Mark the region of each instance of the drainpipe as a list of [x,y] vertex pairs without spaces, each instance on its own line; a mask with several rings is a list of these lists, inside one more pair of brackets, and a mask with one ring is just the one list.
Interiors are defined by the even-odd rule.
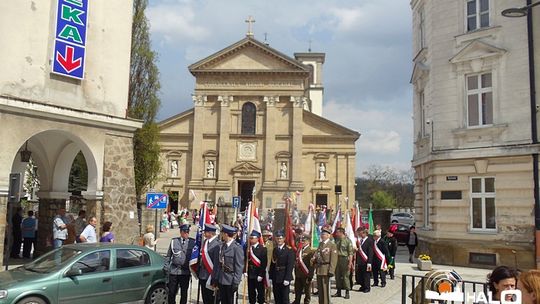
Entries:
[[[529,63],[530,96],[531,126],[531,142],[533,145],[538,143],[537,128],[537,118],[536,114],[537,112],[536,97],[535,74],[534,51],[533,26],[533,20],[532,11],[530,8],[527,15],[527,31]],[[536,268],[540,268],[540,219],[539,170],[538,162],[539,158],[539,154],[535,152],[532,156],[533,160],[534,199],[535,229],[535,246]],[[533,5],[531,0],[527,0],[527,6]]]

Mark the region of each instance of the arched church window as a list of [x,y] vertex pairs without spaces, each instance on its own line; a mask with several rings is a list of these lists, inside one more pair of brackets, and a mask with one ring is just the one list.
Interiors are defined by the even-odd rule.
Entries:
[[253,103],[249,102],[246,102],[242,107],[242,121],[241,134],[255,134],[256,126],[256,107]]

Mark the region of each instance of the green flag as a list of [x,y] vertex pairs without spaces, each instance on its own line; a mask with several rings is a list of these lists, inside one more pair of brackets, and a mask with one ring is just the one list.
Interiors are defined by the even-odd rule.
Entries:
[[312,238],[311,241],[311,247],[315,249],[316,248],[318,248],[319,244],[319,229],[317,221],[316,222],[315,218],[313,214],[311,221],[312,219],[311,231]]
[[374,230],[374,225],[373,220],[372,209],[370,209],[369,212],[368,220],[369,228],[369,234],[372,235]]

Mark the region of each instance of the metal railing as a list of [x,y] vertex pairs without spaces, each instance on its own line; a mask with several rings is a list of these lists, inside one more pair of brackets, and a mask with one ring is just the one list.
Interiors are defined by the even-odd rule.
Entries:
[[[416,304],[439,303],[443,303],[442,301],[426,299],[426,284],[423,284],[427,278],[426,276],[404,274],[402,277],[401,302],[403,304]],[[484,282],[479,282],[463,280],[453,287],[452,291],[455,291],[454,288],[459,286],[464,295],[468,293],[476,293],[482,291],[486,296],[488,293],[488,284]],[[462,302],[449,301],[444,303],[460,303]],[[419,290],[417,290],[416,286],[420,286]]]

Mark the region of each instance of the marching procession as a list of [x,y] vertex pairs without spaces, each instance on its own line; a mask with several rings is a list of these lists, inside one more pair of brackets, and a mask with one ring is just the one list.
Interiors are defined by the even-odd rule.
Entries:
[[[387,278],[394,280],[395,260],[397,242],[393,235],[395,228],[393,224],[383,236],[380,229],[370,231],[368,225],[359,225],[351,235],[351,229],[343,227],[341,222],[303,230],[303,225],[293,225],[290,216],[286,216],[285,229],[277,229],[274,234],[268,230],[261,230],[257,212],[250,204],[246,211],[246,219],[242,227],[236,227],[225,224],[218,225],[210,220],[207,204],[202,202],[199,214],[199,229],[195,239],[189,237],[190,226],[186,224],[180,225],[180,236],[172,239],[166,255],[165,270],[168,274],[168,301],[173,304],[180,289],[180,304],[188,303],[187,295],[192,275],[198,279],[197,301],[207,304],[222,303],[266,303],[289,304],[310,303],[312,295],[317,295],[319,303],[331,303],[331,298],[338,297],[349,299],[351,291],[369,293],[373,286],[385,287]],[[335,292],[331,292],[331,278],[335,283]],[[291,287],[294,299],[290,301]],[[351,221],[349,217],[344,225]],[[352,289],[357,284],[359,288]]]

